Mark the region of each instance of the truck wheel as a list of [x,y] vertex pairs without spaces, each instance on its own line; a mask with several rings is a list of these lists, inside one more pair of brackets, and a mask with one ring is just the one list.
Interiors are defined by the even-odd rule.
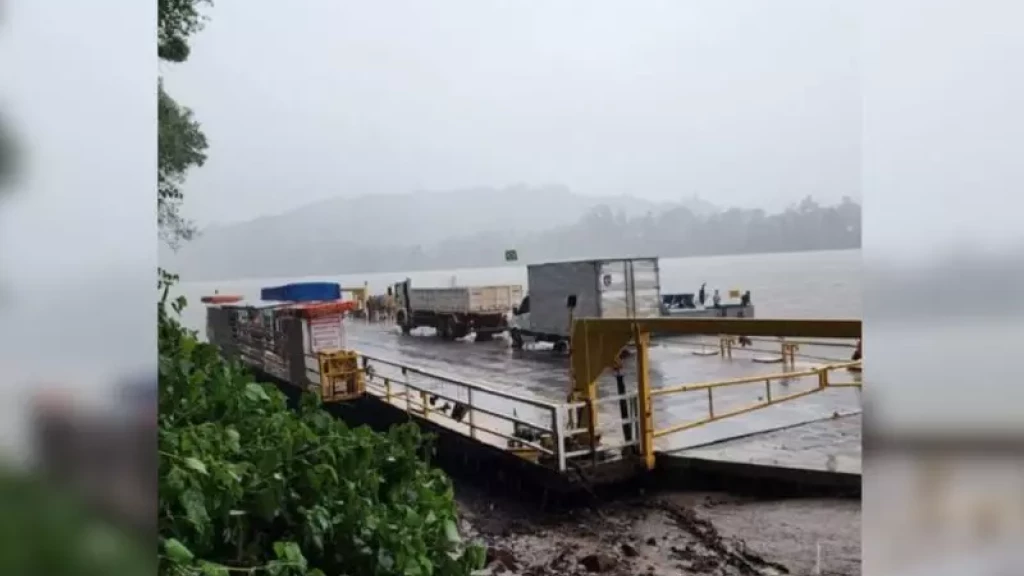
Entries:
[[401,310],[396,313],[395,317],[395,321],[400,327],[403,335],[410,335],[412,327],[407,323],[407,313],[403,310]]
[[513,348],[521,350],[524,346],[524,342],[523,337],[521,331],[517,328],[513,328],[510,332],[510,336],[512,340]]
[[554,345],[553,349],[555,353],[560,354],[565,354],[568,350],[568,342],[564,340],[558,340]]
[[440,317],[437,322],[436,328],[438,337],[444,340],[452,340],[453,330],[451,319],[446,317]]
[[451,339],[458,339],[466,337],[469,333],[466,325],[458,323],[451,319],[450,323]]
[[475,342],[487,342],[493,339],[493,332],[476,332]]

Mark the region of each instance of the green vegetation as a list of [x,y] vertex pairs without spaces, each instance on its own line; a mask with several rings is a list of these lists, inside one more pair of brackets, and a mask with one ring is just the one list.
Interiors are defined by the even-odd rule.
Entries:
[[[182,297],[168,302],[168,290],[177,278],[160,269],[158,316],[159,344],[159,574],[222,576],[239,573],[291,576],[338,575],[367,576],[460,576],[484,565],[484,549],[461,542],[450,480],[425,460],[430,448],[414,423],[396,427],[381,435],[365,427],[352,429],[320,408],[316,395],[306,395],[297,411],[288,408],[285,396],[272,385],[257,383],[238,363],[225,360],[214,346],[200,342],[195,333],[180,325],[179,314],[186,303]],[[159,130],[158,223],[162,240],[173,247],[192,238],[196,228],[179,214],[183,196],[181,187],[189,170],[205,162],[207,141],[191,112],[174,101],[159,82]],[[190,53],[188,38],[200,29],[204,19],[197,7],[206,0],[159,0],[158,55],[167,62],[184,62]]]
[[159,408],[161,574],[227,574],[237,570],[285,575],[461,575],[483,566],[484,549],[462,544],[459,534],[451,484],[446,476],[423,459],[427,447],[414,423],[395,427],[387,434],[378,434],[364,427],[353,429],[321,409],[315,395],[306,395],[298,412],[288,409],[284,395],[272,385],[256,383],[239,365],[225,361],[213,346],[199,342],[194,333],[182,327],[175,316],[183,301],[166,302],[167,281],[163,283],[165,297],[159,308],[160,399]]
[[165,91],[162,79],[158,82],[158,227],[161,238],[170,246],[176,248],[183,241],[192,240],[196,231],[195,225],[181,215],[180,209],[183,198],[181,187],[190,168],[202,166],[206,159],[207,141],[190,109],[181,106]]
[[[191,110],[180,105],[166,91],[161,77],[158,84],[158,228],[161,239],[173,248],[177,248],[181,242],[190,240],[195,236],[196,229],[194,224],[182,216],[180,210],[183,199],[181,187],[189,170],[194,167],[201,167],[206,160],[207,140]],[[205,19],[198,8],[202,4],[212,5],[211,0],[159,0],[158,31],[158,56],[166,63],[181,63],[186,61],[190,53],[188,41],[191,36],[201,30]]]
[[5,467],[0,468],[0,506],[4,512],[0,516],[0,575],[109,576],[115,575],[137,576],[153,574],[154,561],[152,546],[106,522],[74,495],[21,470],[9,469]]

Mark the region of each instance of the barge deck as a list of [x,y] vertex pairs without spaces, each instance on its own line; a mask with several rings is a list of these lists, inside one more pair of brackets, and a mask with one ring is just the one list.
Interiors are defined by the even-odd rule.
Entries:
[[[861,385],[849,370],[861,362],[837,362],[804,367],[791,363],[781,372],[701,383],[675,384],[649,367],[649,333],[722,335],[722,357],[715,359],[693,357],[692,361],[719,362],[731,359],[734,336],[834,339],[859,339],[860,321],[711,319],[577,320],[574,325],[570,396],[558,400],[513,392],[477,379],[472,381],[352,349],[311,352],[299,318],[286,318],[276,325],[275,348],[267,350],[265,329],[229,323],[225,307],[210,307],[212,341],[288,391],[317,390],[330,411],[349,422],[381,429],[410,419],[437,437],[437,460],[509,482],[561,493],[586,491],[639,478],[655,470],[674,484],[698,485],[703,477],[761,479],[788,485],[849,492],[860,485],[859,417],[841,417],[809,423],[798,406],[801,398],[840,393],[857,396]],[[790,419],[804,417],[783,430],[753,431],[762,409],[790,413]],[[627,343],[635,345],[636,353],[631,362],[623,362],[619,353]],[[758,388],[755,402],[737,403]],[[708,431],[718,428],[717,437],[708,441]]]

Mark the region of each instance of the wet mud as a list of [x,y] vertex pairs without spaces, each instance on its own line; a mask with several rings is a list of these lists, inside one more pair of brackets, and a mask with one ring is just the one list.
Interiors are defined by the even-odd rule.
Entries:
[[538,576],[605,574],[612,576],[701,574],[750,576],[795,574],[860,575],[860,501],[850,500],[814,499],[757,500],[716,493],[677,493],[639,494],[585,509],[546,512],[506,499],[494,499],[478,489],[460,484],[455,488],[464,534],[488,545],[488,567],[481,573]]

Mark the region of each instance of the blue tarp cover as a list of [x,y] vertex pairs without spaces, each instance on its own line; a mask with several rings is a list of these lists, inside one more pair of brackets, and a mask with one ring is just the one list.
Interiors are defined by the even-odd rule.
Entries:
[[271,287],[265,287],[261,289],[261,300],[292,302],[327,301],[341,299],[341,289],[339,283],[319,282],[309,282],[305,283],[295,283]]

